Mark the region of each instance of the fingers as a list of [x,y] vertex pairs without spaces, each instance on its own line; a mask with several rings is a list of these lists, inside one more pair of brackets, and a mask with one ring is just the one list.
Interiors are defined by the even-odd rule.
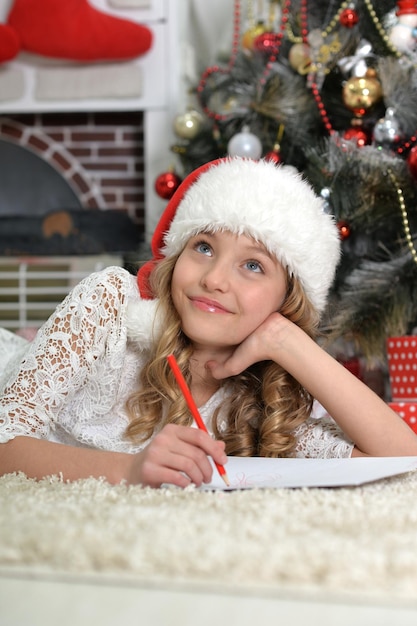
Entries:
[[180,487],[187,487],[191,482],[199,486],[204,482],[210,482],[212,477],[213,469],[208,457],[209,455],[218,463],[225,464],[227,460],[224,450],[224,443],[214,440],[206,433],[197,429],[170,424],[166,426],[143,451],[137,457],[137,482],[147,486],[157,487],[165,483],[176,485]]
[[289,335],[291,335],[290,331],[294,324],[277,312],[274,312],[240,344],[236,347],[232,353],[224,362],[210,361],[206,362],[206,367],[210,372],[213,378],[219,380],[238,375],[246,369],[252,364],[266,360],[272,360],[277,363],[281,363],[282,356],[285,349],[285,344]]
[[225,363],[220,363],[213,361],[206,362],[206,366],[209,370],[214,379],[221,380],[233,376],[237,375],[242,372],[246,368],[241,366],[238,362],[234,363],[232,359],[228,359]]

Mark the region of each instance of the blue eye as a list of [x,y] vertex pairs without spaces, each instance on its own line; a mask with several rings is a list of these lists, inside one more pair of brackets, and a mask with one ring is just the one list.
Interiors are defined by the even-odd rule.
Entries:
[[263,269],[260,263],[256,261],[252,260],[246,262],[246,267],[252,272],[263,272]]
[[207,242],[203,241],[198,241],[195,245],[195,250],[203,254],[207,255],[211,254],[212,250],[210,245]]

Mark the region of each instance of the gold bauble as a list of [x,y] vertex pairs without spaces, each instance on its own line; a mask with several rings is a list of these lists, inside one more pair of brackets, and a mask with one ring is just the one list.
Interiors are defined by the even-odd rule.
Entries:
[[248,51],[252,51],[254,48],[254,42],[257,37],[262,34],[267,30],[263,22],[259,22],[253,27],[252,27],[243,33],[241,43],[242,47]]
[[186,139],[192,139],[200,132],[203,121],[203,117],[198,111],[194,110],[189,110],[183,114],[178,115],[174,120],[173,127],[175,133],[179,138]]
[[365,111],[375,105],[382,97],[383,93],[381,84],[376,75],[375,70],[368,70],[365,76],[362,77],[354,76],[347,80],[343,88],[343,100],[346,107],[358,113],[361,109]]
[[311,65],[310,48],[307,44],[303,43],[296,43],[290,48],[288,59],[291,67],[301,75],[307,74]]

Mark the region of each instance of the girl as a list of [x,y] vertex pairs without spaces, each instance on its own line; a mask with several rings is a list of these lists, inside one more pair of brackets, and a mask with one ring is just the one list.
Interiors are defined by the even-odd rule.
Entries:
[[[315,341],[318,323],[339,258],[340,246],[337,227],[309,186],[294,170],[264,161],[228,158],[204,165],[186,179],[169,202],[151,241],[154,258],[140,269],[137,280],[126,271],[115,267],[93,274],[76,286],[41,329],[33,342],[11,360],[0,382],[0,474],[19,470],[34,478],[60,473],[66,480],[103,476],[112,483],[124,481],[157,487],[166,482],[182,487],[211,481],[212,467],[208,457],[223,465],[229,455],[321,457],[371,455],[417,455],[417,438],[409,427],[377,396],[324,351]],[[192,427],[192,419],[165,357],[174,352],[211,435]]]

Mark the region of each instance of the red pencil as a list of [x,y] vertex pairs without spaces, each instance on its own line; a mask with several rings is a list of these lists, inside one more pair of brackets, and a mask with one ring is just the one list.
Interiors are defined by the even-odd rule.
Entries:
[[[199,429],[208,432],[199,412],[191,393],[191,392],[179,367],[174,354],[167,355],[168,362],[175,377],[178,383],[186,401],[189,409]],[[214,462],[221,477],[227,486],[231,486],[225,469],[223,465]]]

